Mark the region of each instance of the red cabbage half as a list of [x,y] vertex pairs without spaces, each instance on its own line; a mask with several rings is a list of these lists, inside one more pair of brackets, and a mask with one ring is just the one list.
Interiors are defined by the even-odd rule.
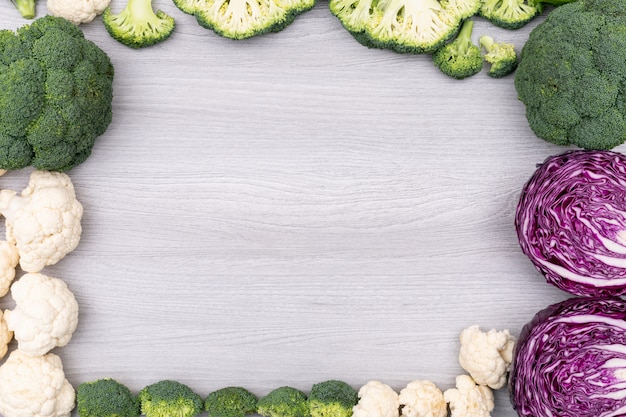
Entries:
[[626,303],[620,298],[607,298],[577,297],[555,304],[539,312],[522,330],[515,349],[509,382],[511,400],[520,417],[605,417],[626,415]]
[[567,292],[581,296],[616,296],[626,294],[626,157],[618,152],[576,150],[548,158],[538,168],[523,188],[515,216],[515,225],[522,250],[545,277],[548,282]]

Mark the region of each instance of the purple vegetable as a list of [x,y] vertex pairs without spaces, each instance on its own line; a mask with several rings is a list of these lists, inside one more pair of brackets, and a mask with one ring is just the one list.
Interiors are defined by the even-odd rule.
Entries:
[[617,298],[606,298],[578,297],[551,306],[539,312],[522,330],[516,346],[509,381],[511,400],[520,417],[605,417],[626,415],[626,302]]
[[545,277],[548,282],[567,292],[581,296],[616,296],[626,294],[626,156],[616,152],[602,151],[576,150],[548,158],[536,171],[523,188],[516,214],[515,225],[522,250]]

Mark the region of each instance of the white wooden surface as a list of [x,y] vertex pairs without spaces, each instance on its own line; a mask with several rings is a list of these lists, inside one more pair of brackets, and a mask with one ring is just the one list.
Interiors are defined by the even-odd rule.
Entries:
[[[167,42],[142,50],[132,50],[110,39],[99,18],[81,28],[110,56],[116,68],[113,124],[99,140],[87,162],[70,172],[85,211],[81,244],[73,254],[43,272],[66,280],[81,305],[80,325],[69,345],[54,351],[62,357],[68,379],[74,384],[104,377],[114,377],[136,391],[161,379],[178,379],[203,395],[227,385],[243,385],[260,396],[279,386],[290,385],[307,391],[314,383],[334,377],[357,387],[374,378],[399,389],[414,379],[430,379],[446,390],[462,371],[457,360],[459,331],[472,324],[518,332],[537,310],[568,296],[546,284],[519,249],[512,222],[518,194],[539,161],[566,150],[537,139],[527,127],[523,106],[516,98],[512,77],[494,81],[484,72],[464,82],[442,76],[427,57],[403,55],[362,47],[344,30],[323,1],[282,32],[244,41],[225,40],[196,24],[195,19],[177,10],[170,1],[155,1],[154,5],[176,18],[177,30]],[[521,47],[534,24],[515,32],[502,31],[477,18],[473,35],[487,33]],[[14,29],[26,23],[8,1],[0,2],[0,28]],[[19,190],[26,185],[29,169],[0,177],[0,186]],[[496,393],[495,417],[514,417],[505,389]],[[115,11],[121,9],[123,0],[112,0]],[[2,307],[11,307],[11,300],[5,297]],[[40,0],[39,17],[47,12]]]

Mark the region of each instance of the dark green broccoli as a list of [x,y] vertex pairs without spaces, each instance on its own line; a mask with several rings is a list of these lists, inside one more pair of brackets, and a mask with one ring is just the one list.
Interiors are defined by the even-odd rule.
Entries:
[[488,75],[494,78],[501,78],[514,72],[518,64],[517,54],[513,44],[504,42],[496,42],[491,36],[483,35],[479,39],[479,45],[487,51],[483,56],[484,60],[491,65],[489,70]]
[[358,403],[358,392],[345,382],[337,380],[329,380],[314,385],[309,393],[308,400],[311,417],[351,417],[353,408]]
[[546,19],[532,30],[522,50],[514,81],[519,99],[526,105],[526,115],[531,128],[537,136],[559,145],[574,145],[582,148],[608,150],[626,141],[626,53],[626,0],[579,0],[554,9],[548,14]]
[[152,7],[152,0],[127,0],[129,1],[119,14],[114,14],[109,5],[103,12],[102,19],[105,27],[111,37],[123,44],[132,48],[141,48],[153,45],[168,39],[174,30],[175,26],[175,22],[173,18],[160,10],[155,12]]
[[106,378],[80,384],[76,390],[77,410],[79,417],[139,417],[141,412],[139,403],[137,399],[126,386],[112,379]]
[[142,414],[148,417],[194,417],[202,413],[204,404],[200,396],[193,392],[191,388],[186,385],[176,381],[170,380],[163,380],[146,387],[141,390],[138,396],[140,403]]
[[113,67],[107,55],[92,42],[84,38],[82,31],[75,25],[64,19],[51,16],[46,16],[18,29],[16,33],[0,30],[0,168],[14,170],[30,165],[41,170],[66,171],[83,162],[90,154],[96,138],[104,133],[112,119],[112,99]]
[[559,6],[563,4],[569,3],[576,0],[483,0],[480,8],[478,14],[488,20],[495,25],[502,28],[514,30],[523,27],[537,16],[543,11],[545,5]]
[[205,400],[205,409],[210,417],[242,417],[256,413],[257,397],[245,388],[239,387],[226,387],[210,393]]
[[456,79],[463,79],[474,75],[478,73],[482,70],[483,62],[483,57],[480,49],[471,39],[474,24],[473,20],[466,20],[462,25],[461,29],[455,39],[438,50],[432,55],[433,63],[445,74]]
[[36,0],[11,0],[14,5],[21,15],[23,17],[27,19],[33,19],[36,14],[35,8],[36,4]]
[[262,416],[267,417],[310,417],[309,407],[306,395],[301,391],[295,388],[287,386],[283,386],[272,391],[265,396],[260,398],[257,404],[257,413]]

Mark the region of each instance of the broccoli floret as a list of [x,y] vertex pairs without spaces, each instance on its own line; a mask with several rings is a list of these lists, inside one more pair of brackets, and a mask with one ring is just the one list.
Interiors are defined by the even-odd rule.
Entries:
[[518,64],[517,54],[513,44],[504,42],[495,42],[491,36],[483,35],[479,39],[479,45],[487,51],[483,56],[484,60],[491,65],[488,75],[494,78],[500,78],[512,73],[516,68]]
[[329,380],[314,385],[309,393],[308,400],[311,417],[348,417],[352,416],[353,407],[358,403],[358,392],[345,382],[337,380]]
[[526,105],[526,114],[529,125],[536,135],[548,141],[561,145],[574,145],[581,148],[607,150],[624,143],[626,138],[626,81],[626,0],[578,0],[554,9],[548,14],[546,19],[532,30],[522,50],[514,82],[519,99]]
[[366,28],[372,17],[371,13],[373,9],[374,0],[329,0],[329,9],[333,15],[337,17],[344,27],[359,43],[372,48],[379,46],[369,38],[365,32]]
[[15,34],[0,30],[0,169],[19,169],[29,165],[41,170],[66,171],[81,163],[89,156],[96,138],[104,133],[112,119],[112,97],[113,67],[107,55],[92,42],[84,38],[82,31],[75,25],[64,19],[51,16],[46,16],[18,29]]
[[480,8],[478,14],[488,20],[495,25],[502,28],[513,30],[521,28],[531,21],[543,11],[545,5],[559,6],[576,0],[483,0]]
[[210,393],[205,400],[205,409],[210,417],[242,417],[256,413],[257,397],[245,388],[239,387],[226,387]]
[[482,54],[480,49],[471,39],[474,24],[473,20],[466,20],[463,24],[456,38],[451,42],[445,45],[434,53],[432,57],[434,64],[438,68],[445,74],[456,79],[463,79],[474,75],[481,71],[483,64]]
[[202,413],[204,404],[200,396],[193,392],[191,388],[186,385],[176,381],[170,380],[163,380],[143,388],[138,395],[142,414],[148,417],[194,417]]
[[271,32],[277,32],[283,29],[293,22],[298,15],[313,8],[316,0],[208,0],[204,1],[194,0],[174,0],[175,5],[182,11],[195,16],[198,23],[203,27],[212,30],[220,36],[240,40]]
[[105,27],[111,37],[123,44],[132,48],[141,48],[153,45],[168,39],[174,30],[175,26],[175,22],[173,18],[161,10],[154,11],[152,7],[152,0],[127,0],[129,1],[119,14],[114,14],[109,5],[103,12],[102,19]]
[[273,390],[265,396],[260,398],[257,404],[257,413],[262,416],[267,417],[309,417],[310,413],[306,395],[301,391],[295,388],[287,386],[283,386]]
[[27,19],[33,19],[36,14],[35,5],[36,7],[36,0],[11,0],[14,5],[21,15],[23,17]]
[[77,410],[79,417],[139,417],[140,413],[140,408],[138,400],[131,392],[129,388],[113,379],[106,378],[80,384],[76,390]]

